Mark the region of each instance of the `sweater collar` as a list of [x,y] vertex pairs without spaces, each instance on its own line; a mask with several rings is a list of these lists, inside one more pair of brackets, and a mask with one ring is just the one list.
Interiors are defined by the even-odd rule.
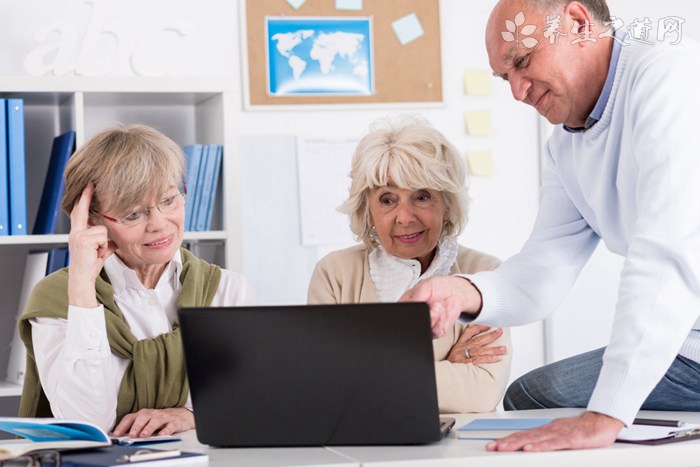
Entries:
[[613,39],[613,47],[608,71],[604,87],[600,95],[594,108],[588,117],[583,127],[574,128],[562,125],[565,130],[571,133],[579,133],[584,132],[594,126],[601,119],[610,97],[613,86],[619,57],[626,35],[625,31],[617,30]]

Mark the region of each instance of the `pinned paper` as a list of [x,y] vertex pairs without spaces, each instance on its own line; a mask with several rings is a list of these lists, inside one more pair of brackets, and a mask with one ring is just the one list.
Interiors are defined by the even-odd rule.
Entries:
[[489,95],[492,93],[491,80],[491,73],[485,70],[468,70],[464,72],[464,92],[468,95]]
[[419,20],[415,13],[411,13],[393,22],[392,27],[401,44],[404,45],[416,39],[424,34],[424,32]]
[[362,10],[363,4],[363,0],[335,0],[335,5],[336,9],[341,10],[358,10],[356,11]]
[[466,156],[470,174],[480,176],[492,176],[494,171],[492,153],[489,151],[475,151],[473,152],[468,152]]
[[491,136],[493,133],[492,119],[489,111],[465,111],[464,115],[465,121],[465,130],[467,134],[474,136]]
[[307,1],[305,0],[286,0],[288,4],[290,4],[293,8],[298,9]]

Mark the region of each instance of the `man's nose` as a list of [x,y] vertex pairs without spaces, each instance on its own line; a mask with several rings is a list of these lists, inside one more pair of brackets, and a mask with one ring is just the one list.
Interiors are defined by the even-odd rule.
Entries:
[[526,78],[521,77],[516,74],[512,74],[514,75],[508,77],[509,82],[513,96],[518,101],[524,102],[528,95],[531,84],[530,80]]

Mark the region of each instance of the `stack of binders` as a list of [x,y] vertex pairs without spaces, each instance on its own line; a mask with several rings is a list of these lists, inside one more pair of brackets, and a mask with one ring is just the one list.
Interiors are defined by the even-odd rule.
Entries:
[[188,193],[185,208],[185,231],[206,231],[211,230],[211,226],[223,152],[223,147],[219,145],[212,145],[192,144],[184,147],[187,174],[186,181]]

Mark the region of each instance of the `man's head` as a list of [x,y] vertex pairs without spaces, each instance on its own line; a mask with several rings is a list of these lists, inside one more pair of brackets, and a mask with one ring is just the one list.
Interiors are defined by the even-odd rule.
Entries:
[[611,54],[612,40],[598,37],[609,28],[602,24],[611,20],[605,0],[501,0],[492,11],[486,30],[486,45],[490,63],[494,73],[509,82],[514,98],[532,106],[552,124],[565,124],[571,127],[582,127],[595,105],[605,83]]

